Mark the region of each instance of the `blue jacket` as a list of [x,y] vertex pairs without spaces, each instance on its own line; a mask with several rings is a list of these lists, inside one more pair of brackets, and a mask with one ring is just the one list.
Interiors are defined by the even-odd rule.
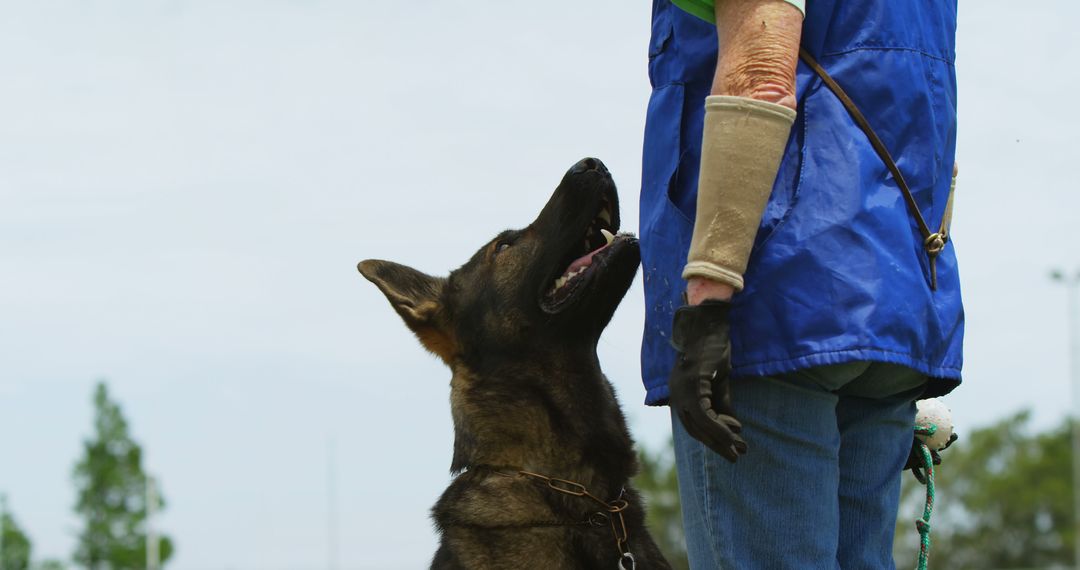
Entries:
[[[743,291],[734,296],[731,323],[733,376],[773,375],[815,366],[856,361],[878,361],[907,365],[931,377],[926,396],[946,394],[961,381],[963,315],[954,246],[951,238],[937,260],[938,289],[931,291],[928,259],[918,229],[893,178],[838,99],[804,63],[797,68],[798,115],[752,250]],[[801,43],[853,98],[897,161],[931,230],[940,226],[949,191],[956,142],[956,87],[954,63],[956,1],[810,0]],[[674,7],[669,0],[654,0],[648,72],[653,86],[645,130],[640,226],[646,306],[642,359],[647,404],[667,401],[667,378],[675,356],[669,340],[672,318],[686,284],[680,277],[689,247],[695,213],[704,106],[716,64],[716,27]]]

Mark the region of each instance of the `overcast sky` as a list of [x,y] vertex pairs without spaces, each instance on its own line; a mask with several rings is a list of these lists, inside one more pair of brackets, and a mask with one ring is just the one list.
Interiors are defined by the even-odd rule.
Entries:
[[[0,491],[34,542],[36,558],[69,558],[78,528],[70,474],[91,421],[90,393],[95,380],[109,380],[169,504],[161,523],[178,547],[173,570],[304,570],[328,567],[328,464],[336,464],[339,568],[388,570],[425,567],[436,544],[426,512],[447,483],[452,440],[446,368],[420,348],[374,287],[357,275],[355,263],[369,256],[397,260],[440,275],[459,265],[484,241],[506,227],[521,227],[534,217],[567,167],[585,155],[606,161],[622,191],[624,229],[636,229],[641,139],[647,98],[646,53],[650,8],[646,2],[540,2],[280,0],[41,0],[0,2]],[[962,432],[1028,406],[1042,428],[1059,421],[1069,406],[1065,289],[1047,279],[1052,266],[1080,270],[1077,119],[1073,101],[1080,87],[1073,27],[1080,9],[1063,0],[1022,3],[986,0],[962,5],[958,46],[961,169],[953,234],[959,254],[968,316],[964,386],[947,398]],[[617,389],[638,441],[657,448],[669,435],[667,410],[645,409],[637,368],[643,306],[638,282],[600,342],[601,361]]]

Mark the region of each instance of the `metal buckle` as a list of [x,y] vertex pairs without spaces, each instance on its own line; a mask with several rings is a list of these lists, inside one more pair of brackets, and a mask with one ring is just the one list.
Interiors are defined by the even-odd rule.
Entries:
[[934,233],[928,236],[924,241],[924,247],[931,256],[939,254],[944,248],[947,237],[944,234],[939,232],[940,233]]

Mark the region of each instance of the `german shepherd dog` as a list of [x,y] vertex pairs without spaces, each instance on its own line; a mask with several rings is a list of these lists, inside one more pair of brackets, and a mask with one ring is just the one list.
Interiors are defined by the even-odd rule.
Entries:
[[638,468],[632,440],[611,386],[601,371],[596,352],[598,339],[634,278],[641,257],[635,237],[617,233],[620,223],[616,188],[610,175],[599,159],[585,158],[569,170],[536,220],[523,230],[505,230],[480,248],[467,263],[443,279],[389,261],[367,260],[357,265],[361,274],[377,286],[426,349],[439,356],[451,368],[450,397],[455,439],[451,470],[456,476],[432,510],[442,540],[431,565],[431,569],[619,568],[670,569],[646,528],[642,499],[628,482]]

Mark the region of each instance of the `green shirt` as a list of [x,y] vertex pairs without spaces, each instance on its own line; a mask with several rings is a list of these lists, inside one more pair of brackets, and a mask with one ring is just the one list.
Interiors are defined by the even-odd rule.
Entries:
[[[711,23],[715,23],[715,12],[714,10],[715,0],[672,0],[673,4],[687,12]],[[805,0],[784,0],[798,8],[805,16]]]

